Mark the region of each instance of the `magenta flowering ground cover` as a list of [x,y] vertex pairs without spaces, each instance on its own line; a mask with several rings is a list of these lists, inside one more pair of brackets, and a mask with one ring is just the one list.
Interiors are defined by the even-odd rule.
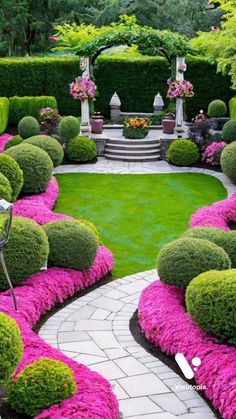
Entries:
[[190,220],[190,227],[197,227],[201,226],[210,227],[215,227],[226,231],[229,230],[228,222],[232,221],[236,221],[236,192],[228,198],[224,200],[217,202],[210,206],[201,208],[195,212],[192,216]]
[[212,403],[215,408],[218,409],[223,419],[234,419],[236,416],[236,348],[223,344],[218,344],[204,332],[194,322],[184,309],[184,291],[176,287],[164,284],[158,280],[143,290],[139,303],[138,314],[140,325],[147,339],[151,341],[154,345],[160,347],[161,350],[169,355],[174,355],[180,352],[184,354],[190,364],[194,357],[199,357],[201,360],[201,364],[195,375],[197,385],[206,387],[205,393],[207,397]]

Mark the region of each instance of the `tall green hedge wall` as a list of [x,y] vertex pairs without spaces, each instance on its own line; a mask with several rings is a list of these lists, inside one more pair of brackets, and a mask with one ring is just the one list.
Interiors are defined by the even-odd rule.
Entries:
[[[170,75],[170,69],[168,63],[160,57],[153,58],[149,57],[122,59],[115,56],[105,55],[98,59],[94,72],[99,94],[95,106],[96,110],[102,112],[109,118],[109,103],[112,95],[116,90],[121,99],[123,111],[137,111],[150,112],[153,108],[153,98],[159,90],[165,100],[167,89],[166,81]],[[44,95],[55,96],[58,103],[59,112],[63,115],[69,114],[78,115],[80,111],[80,104],[69,96],[69,84],[80,73],[78,57],[64,57],[61,58],[0,59],[0,96],[39,96]],[[194,83],[195,97],[187,102],[187,111],[190,118],[201,109],[207,110],[207,106],[211,100],[219,98],[227,102],[235,94],[230,90],[230,78],[216,73],[216,67],[203,58],[190,56],[187,60],[188,68],[185,78]]]

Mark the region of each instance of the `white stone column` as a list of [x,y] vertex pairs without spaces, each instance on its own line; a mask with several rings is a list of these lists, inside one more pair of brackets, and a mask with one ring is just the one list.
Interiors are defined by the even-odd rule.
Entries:
[[[91,135],[90,115],[89,108],[89,102],[86,98],[86,100],[81,101],[81,122],[80,135],[90,137]],[[89,77],[90,77],[90,72],[89,67],[90,63],[89,62],[89,58],[82,58],[80,62],[80,67],[83,72],[82,74],[82,78]]]
[[[184,129],[184,120],[183,103],[183,99],[181,98],[177,98],[176,101],[176,128],[179,129]],[[184,71],[186,71],[185,57],[177,57],[176,62],[176,80],[184,81]]]

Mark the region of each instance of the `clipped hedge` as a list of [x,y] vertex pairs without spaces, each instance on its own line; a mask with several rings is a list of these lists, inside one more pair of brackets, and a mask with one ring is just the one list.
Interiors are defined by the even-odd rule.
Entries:
[[188,230],[183,234],[182,238],[194,238],[207,240],[214,243],[218,246],[223,248],[228,255],[231,261],[232,268],[236,268],[236,231],[226,231],[222,230],[212,227],[196,227]]
[[60,165],[64,157],[64,152],[62,147],[56,139],[50,136],[44,135],[37,135],[31,137],[24,141],[25,144],[30,144],[40,148],[46,152],[49,156],[53,162],[53,166],[56,167]]
[[23,352],[23,344],[20,331],[18,326],[15,320],[8,316],[4,313],[0,312],[0,367],[0,385],[4,386],[10,378],[17,366],[21,359]]
[[96,235],[91,230],[91,229],[73,220],[61,220],[59,221],[51,222],[43,226],[48,238],[50,251],[48,261],[50,266],[59,266],[83,271],[84,270],[91,267],[97,252],[99,243]]
[[23,142],[23,138],[19,135],[17,135],[15,136],[5,144],[4,149],[5,150],[6,150],[12,147],[13,146],[21,144]]
[[163,247],[158,256],[157,263],[157,268],[161,281],[169,285],[173,285],[181,288],[185,288],[193,278],[202,273],[213,269],[218,270],[231,269],[231,263],[228,255],[222,248],[207,240],[192,238],[182,238],[173,241]]
[[[97,61],[94,71],[95,80],[100,94],[95,103],[95,108],[109,118],[109,101],[116,90],[120,97],[123,111],[138,111],[153,112],[153,98],[159,90],[166,102],[167,87],[166,80],[170,77],[171,71],[169,65],[165,59],[160,57],[147,57],[121,58],[109,55],[103,55]],[[80,103],[69,96],[69,85],[80,72],[79,67],[79,57],[74,57],[36,58],[2,58],[0,64],[0,95],[10,97],[15,95],[20,96],[48,95],[56,97],[58,104],[59,112],[63,115],[80,115]],[[232,96],[230,77],[216,73],[216,66],[212,64],[204,57],[187,57],[187,69],[186,78],[194,83],[195,97],[187,102],[187,111],[190,118],[201,110],[207,111],[208,104],[215,99],[220,98],[227,103]]]
[[[12,283],[16,285],[40,270],[46,263],[49,251],[49,247],[47,237],[42,227],[35,222],[29,219],[20,217],[13,217],[9,240],[4,249],[4,254],[6,263]],[[8,289],[8,285],[1,266],[0,267],[0,291]]]
[[188,312],[196,323],[205,331],[213,334],[221,339],[236,339],[236,333],[235,317],[236,309],[236,270],[234,269],[219,272],[217,271],[212,271],[204,273],[198,276],[191,281],[186,291],[186,304]]
[[12,189],[9,181],[0,171],[0,199],[5,199],[6,201],[11,202],[12,200]]
[[95,142],[93,139],[86,137],[82,137],[78,135],[78,136],[75,137],[68,141],[66,148],[66,156],[72,161],[84,162],[91,161],[95,159],[97,155],[97,151]]
[[[17,124],[23,117],[28,116],[32,116],[38,119],[40,109],[46,107],[50,107],[57,110],[57,102],[54,96],[36,96],[28,97],[30,96],[19,97],[15,96],[10,98],[10,108],[9,123],[13,124]],[[32,95],[37,94],[35,91]]]
[[9,114],[9,100],[5,97],[0,97],[0,134],[2,134],[5,130],[8,124]]
[[14,202],[17,198],[22,188],[23,184],[23,173],[20,167],[16,161],[11,156],[1,153],[0,156],[0,172],[9,180],[12,190],[12,201]]
[[220,162],[223,173],[227,176],[228,176],[231,181],[235,184],[236,184],[236,141],[235,141],[230,144],[226,146],[223,150],[221,154]]
[[48,358],[42,358],[29,365],[22,371],[18,374],[17,379],[10,382],[8,386],[8,397],[10,405],[18,412],[34,417],[43,409],[70,397],[75,393],[77,388],[75,380],[73,376],[73,371],[65,364],[56,360]]
[[236,120],[236,97],[232,97],[229,102],[229,108],[230,118],[234,120]]
[[22,191],[25,194],[37,194],[45,191],[46,188],[52,175],[53,164],[51,159],[47,153],[43,150],[33,145],[32,145],[24,142],[5,151],[5,154],[11,157],[16,160],[21,169],[23,173],[24,181]]

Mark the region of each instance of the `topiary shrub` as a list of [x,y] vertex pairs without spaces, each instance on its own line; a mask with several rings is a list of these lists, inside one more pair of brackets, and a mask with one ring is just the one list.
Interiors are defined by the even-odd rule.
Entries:
[[68,116],[63,118],[62,118],[58,126],[58,130],[59,136],[63,138],[65,141],[69,141],[72,138],[76,136],[80,133],[80,123],[78,119],[76,117],[72,116]]
[[231,181],[235,184],[236,184],[236,169],[235,171],[236,165],[236,141],[228,145],[224,148],[221,154],[220,162],[223,173],[227,176],[228,176]]
[[216,118],[225,117],[225,116],[227,113],[227,107],[224,101],[218,99],[211,101],[208,107],[208,115],[212,118]]
[[7,127],[8,123],[9,113],[9,102],[8,98],[4,97],[0,97],[0,134],[4,132]]
[[183,234],[182,238],[194,238],[207,240],[214,243],[218,246],[223,248],[228,255],[231,261],[231,267],[236,269],[236,232],[234,231],[225,232],[225,231],[212,227],[196,227],[190,229]]
[[90,138],[77,136],[69,141],[66,147],[66,154],[69,159],[73,161],[77,161],[82,162],[91,161],[95,159],[97,155],[96,145],[94,141]]
[[189,166],[199,161],[200,157],[200,154],[199,149],[195,143],[194,143],[190,140],[182,139],[184,140],[176,140],[172,142],[168,150],[167,151],[167,156],[170,162],[176,165],[181,166]]
[[186,304],[188,312],[195,322],[205,331],[213,334],[219,338],[224,339],[236,338],[235,316],[236,310],[236,270],[234,269],[219,272],[212,270],[213,271],[203,273],[192,280],[188,286],[186,292]]
[[236,141],[236,121],[234,120],[230,120],[224,124],[222,132],[222,140],[227,143],[230,143]]
[[0,155],[0,172],[9,180],[12,190],[12,201],[14,202],[17,198],[22,188],[23,184],[23,173],[17,162],[10,156],[2,153]]
[[48,154],[43,150],[38,147],[23,142],[22,144],[12,147],[5,152],[9,156],[15,159],[19,165],[23,172],[24,181],[22,191],[25,194],[36,194],[44,192],[52,175],[52,171],[53,167],[52,161]]
[[51,266],[61,266],[66,268],[70,268],[78,270],[83,270],[91,267],[96,255],[98,247],[98,240],[95,234],[86,226],[72,220],[61,220],[59,221],[52,222],[43,226],[49,241],[49,257],[48,261]]
[[97,229],[93,223],[87,220],[77,219],[79,220],[75,220],[77,221],[81,224],[86,226],[87,227],[94,233],[99,241],[100,241],[99,236],[98,230]]
[[11,147],[19,144],[23,142],[23,138],[19,135],[17,135],[15,136],[5,144],[4,149],[5,150],[9,149]]
[[20,331],[18,326],[15,320],[0,311],[0,375],[0,385],[4,386],[14,372],[22,357],[23,351],[23,344]]
[[215,244],[210,242],[207,240],[191,238],[181,238],[183,239],[178,239],[170,243],[163,247],[158,256],[157,263],[157,267],[158,273],[162,282],[182,288],[186,287],[192,279],[201,273],[214,269],[218,270],[231,269],[231,263],[228,255],[223,249]]
[[35,118],[31,116],[24,116],[20,121],[18,125],[18,131],[20,136],[24,139],[26,139],[32,136],[38,135],[40,132],[40,125],[36,118]]
[[11,202],[12,200],[12,189],[9,181],[0,171],[0,199],[5,199],[6,201]]
[[[9,275],[13,284],[16,285],[40,270],[46,263],[49,252],[49,247],[47,237],[42,227],[35,222],[29,219],[20,217],[13,217],[9,240],[4,249],[5,262],[9,272]],[[0,268],[0,290],[6,290],[8,287],[1,265]]]
[[41,358],[26,367],[23,371],[18,374],[17,378],[9,383],[8,388],[8,400],[12,408],[19,412],[34,417],[43,409],[70,397],[75,393],[77,388],[75,380],[73,376],[73,371],[65,364],[56,360],[47,358]]
[[53,166],[56,167],[60,165],[64,157],[64,152],[62,147],[57,140],[52,137],[45,135],[37,135],[39,136],[35,136],[28,138],[25,142],[25,143],[34,145],[42,149],[46,152],[47,152],[53,163]]

